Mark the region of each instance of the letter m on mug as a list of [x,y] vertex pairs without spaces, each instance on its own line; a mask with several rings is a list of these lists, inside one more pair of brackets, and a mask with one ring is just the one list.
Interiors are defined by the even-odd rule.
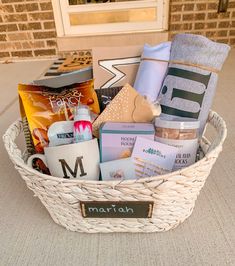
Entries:
[[[80,177],[87,175],[87,173],[85,173],[82,161],[83,157],[84,156],[79,156],[81,157],[77,157],[75,163],[73,170],[72,170],[68,164],[65,159],[59,159],[59,161],[61,164],[62,170],[64,174],[64,178],[70,178],[71,176],[75,178],[77,177],[78,171],[78,166],[79,168]],[[69,173],[70,175],[67,174]]]

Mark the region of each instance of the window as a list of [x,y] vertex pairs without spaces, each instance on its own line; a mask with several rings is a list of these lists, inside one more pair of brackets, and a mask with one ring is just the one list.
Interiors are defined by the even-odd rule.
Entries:
[[58,37],[67,36],[83,36],[96,35],[113,34],[133,32],[160,31],[166,30],[168,17],[167,17],[169,1],[159,0],[90,0],[52,0],[55,18],[57,33]]

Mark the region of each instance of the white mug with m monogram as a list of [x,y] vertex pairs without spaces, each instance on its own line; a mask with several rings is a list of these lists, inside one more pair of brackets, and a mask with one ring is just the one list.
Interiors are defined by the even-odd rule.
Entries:
[[44,154],[35,154],[29,157],[27,164],[32,168],[32,163],[35,158],[41,159],[50,170],[51,175],[58,177],[69,179],[75,179],[73,178],[88,180],[99,180],[99,172],[100,174],[99,166],[100,158],[98,144],[97,139],[92,139],[92,140],[66,145],[51,147],[44,147]]

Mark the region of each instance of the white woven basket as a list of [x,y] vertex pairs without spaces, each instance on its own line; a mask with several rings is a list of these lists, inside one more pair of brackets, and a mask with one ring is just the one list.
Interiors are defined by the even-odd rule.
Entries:
[[[203,136],[200,145],[205,154],[204,158],[189,167],[164,175],[136,180],[128,180],[120,182],[116,181],[97,181],[69,180],[42,174],[26,165],[22,153],[18,148],[14,141],[19,134],[23,132],[23,126],[21,121],[19,120],[12,124],[7,130],[3,138],[5,146],[11,160],[28,186],[41,201],[49,212],[53,220],[67,229],[74,231],[91,233],[102,232],[154,232],[165,231],[174,228],[191,215],[195,204],[195,201],[208,176],[213,165],[222,149],[222,145],[226,137],[227,132],[225,123],[221,117],[216,113],[211,111],[209,115],[208,121],[216,130],[216,137],[211,143]],[[154,201],[154,205],[152,218],[82,218],[79,201]]]

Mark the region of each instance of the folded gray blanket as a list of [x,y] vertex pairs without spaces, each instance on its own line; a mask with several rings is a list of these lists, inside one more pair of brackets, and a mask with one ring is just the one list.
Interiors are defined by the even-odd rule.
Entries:
[[217,83],[218,73],[221,69],[230,49],[229,45],[214,42],[203,36],[190,34],[177,34],[172,42],[169,67],[158,98],[162,108],[162,112],[161,116],[166,118],[179,120],[183,118],[187,120],[200,120],[200,135],[203,134],[209,111],[211,107]]

